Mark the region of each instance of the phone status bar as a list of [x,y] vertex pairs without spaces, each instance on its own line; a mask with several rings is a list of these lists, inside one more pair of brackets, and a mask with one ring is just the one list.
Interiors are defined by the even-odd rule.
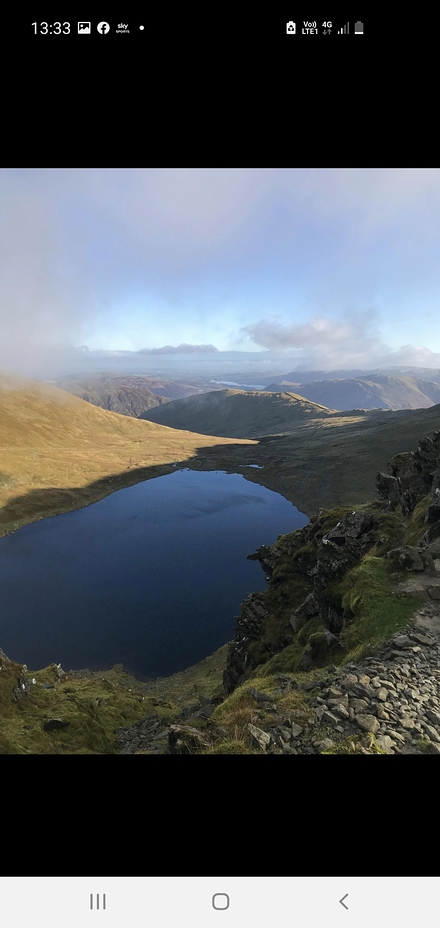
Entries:
[[315,21],[298,21],[290,20],[285,23],[285,33],[290,36],[307,35],[364,35],[364,23],[359,20],[351,22],[337,22],[330,20],[321,22]]

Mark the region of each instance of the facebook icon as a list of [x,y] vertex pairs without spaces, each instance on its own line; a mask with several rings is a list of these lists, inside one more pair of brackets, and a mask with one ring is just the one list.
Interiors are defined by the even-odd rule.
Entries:
[[105,34],[109,32],[110,28],[109,24],[106,22],[100,22],[97,27],[98,32],[102,34]]

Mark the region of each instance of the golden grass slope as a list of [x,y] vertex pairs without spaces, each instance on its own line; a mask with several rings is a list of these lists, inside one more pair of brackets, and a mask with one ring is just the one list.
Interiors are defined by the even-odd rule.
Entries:
[[195,460],[203,449],[216,445],[250,444],[225,438],[215,438],[174,430],[157,424],[128,417],[101,409],[53,386],[8,375],[0,375],[0,536],[36,519],[81,507],[102,498],[114,490],[170,471],[174,461],[189,463]]
[[227,389],[178,400],[145,412],[141,418],[175,428],[187,429],[209,435],[250,438],[291,431],[304,421],[314,417],[322,418],[331,415],[334,411],[306,399],[294,393],[273,393],[262,391],[247,392]]

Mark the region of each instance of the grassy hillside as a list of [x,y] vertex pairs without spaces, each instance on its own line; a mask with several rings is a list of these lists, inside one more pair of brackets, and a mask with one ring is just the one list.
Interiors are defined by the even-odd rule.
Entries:
[[[386,471],[387,461],[400,451],[414,451],[421,435],[430,435],[440,427],[440,404],[429,409],[392,411],[355,411],[336,413],[321,419],[311,419],[288,434],[264,438],[253,453],[254,460],[264,466],[262,470],[255,470],[248,478],[281,493],[309,516],[315,515],[319,508],[331,508],[345,504],[354,506],[371,500],[375,492],[375,476],[378,471]],[[212,453],[217,454],[215,450],[207,455],[208,461]]]
[[228,446],[235,450],[237,446],[249,444],[224,438],[217,439],[170,429],[153,423],[131,418],[98,408],[58,388],[33,381],[2,375],[0,381],[0,536],[37,519],[78,508],[100,499],[114,490],[170,471],[174,461],[181,461],[188,465],[200,466],[199,453],[212,446]]
[[330,415],[332,410],[306,400],[301,396],[291,393],[274,394],[256,391],[246,392],[238,390],[222,390],[176,401],[162,408],[147,411],[142,418],[176,428],[194,429],[204,434],[252,438],[289,431],[312,417],[321,417]]

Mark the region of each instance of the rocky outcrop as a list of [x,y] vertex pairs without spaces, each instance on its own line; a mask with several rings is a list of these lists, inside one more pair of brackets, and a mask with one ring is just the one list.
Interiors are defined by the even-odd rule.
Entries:
[[318,603],[322,624],[331,634],[338,634],[344,626],[344,611],[335,587],[345,575],[363,556],[377,539],[377,518],[368,513],[352,511],[346,514],[316,545],[316,565],[314,573],[314,598]]
[[298,632],[310,618],[318,614],[320,608],[318,600],[313,592],[308,595],[304,601],[292,614],[290,618],[290,623],[294,632]]
[[408,545],[404,545],[388,552],[385,556],[393,561],[397,568],[401,570],[414,571],[424,571],[431,576],[436,576],[436,571],[432,555],[429,551]]
[[387,502],[388,507],[391,511],[399,505],[403,515],[410,515],[418,503],[427,496],[431,498],[425,514],[425,520],[429,525],[440,521],[440,429],[434,433],[433,438],[425,437],[419,443],[415,452],[401,453],[395,456],[387,466],[388,474],[378,473],[376,479],[376,486],[380,498]]
[[223,682],[225,693],[229,694],[234,690],[250,665],[249,643],[256,641],[260,638],[262,621],[269,615],[264,605],[264,594],[251,594],[241,605],[241,613],[237,620],[237,627],[234,639],[228,646],[228,652],[225,670],[223,674]]
[[281,554],[281,552],[275,545],[271,546],[263,545],[254,553],[248,555],[247,560],[258,560],[260,563],[267,577],[271,577],[274,569]]
[[[274,546],[261,546],[249,559],[259,560],[271,586],[279,580],[281,563],[286,576],[290,571],[304,579],[308,587],[305,597],[292,603],[290,622],[292,638],[315,616],[320,620],[321,630],[312,636],[301,661],[300,669],[309,671],[324,654],[338,649],[340,632],[353,617],[342,605],[341,582],[349,571],[359,563],[375,544],[382,541],[379,530],[380,516],[400,508],[403,517],[411,517],[417,505],[428,497],[428,504],[420,517],[421,533],[415,545],[397,545],[386,554],[398,570],[414,571],[434,577],[436,573],[433,558],[440,555],[440,429],[433,436],[420,439],[416,452],[397,454],[387,466],[388,474],[378,473],[376,483],[380,502],[367,509],[347,511],[332,527],[327,528],[333,514],[320,509],[307,526],[287,536],[281,537]],[[229,646],[224,681],[225,694],[231,693],[261,661],[261,651],[251,646],[264,637],[268,598],[264,593],[251,595],[242,605],[234,640]],[[278,643],[278,651],[287,644],[288,640]],[[271,656],[270,649],[266,649],[266,660]]]
[[20,703],[23,699],[29,695],[31,688],[32,682],[35,683],[35,680],[31,681],[27,675],[27,666],[18,664],[8,658],[0,647],[0,673],[3,673],[8,679],[8,686],[10,686],[10,698],[13,703]]
[[[321,509],[308,525],[272,546],[263,546],[248,558],[259,560],[267,577],[271,579],[281,559],[291,559],[293,569],[309,581],[311,590],[302,602],[291,612],[290,624],[294,634],[313,616],[319,616],[324,627],[324,639],[315,637],[304,657],[302,670],[310,669],[317,655],[322,653],[322,646],[332,649],[338,646],[337,637],[344,625],[344,612],[340,599],[335,591],[335,586],[360,559],[377,538],[377,519],[374,515],[361,511],[349,511],[325,534],[320,533],[329,514]],[[234,640],[229,646],[226,668],[223,679],[225,693],[229,695],[245,678],[246,674],[252,667],[252,657],[249,651],[250,644],[260,638],[264,621],[268,614],[264,593],[251,595],[242,605]]]

